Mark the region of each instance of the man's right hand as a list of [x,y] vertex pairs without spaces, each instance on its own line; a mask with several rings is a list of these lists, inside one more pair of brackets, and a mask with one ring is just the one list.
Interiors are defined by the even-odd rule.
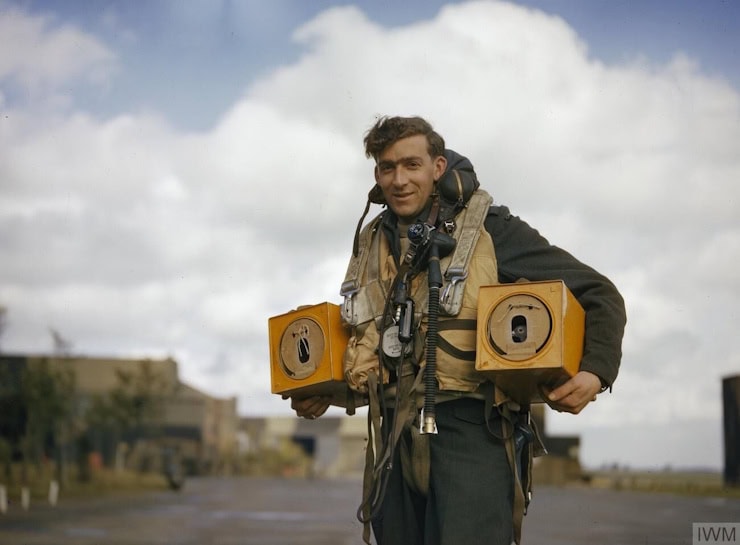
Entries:
[[[291,408],[296,412],[297,416],[309,419],[314,419],[324,414],[330,405],[331,397],[325,396],[312,396],[314,397],[302,398],[291,398]],[[287,396],[282,396],[286,399],[287,399]]]

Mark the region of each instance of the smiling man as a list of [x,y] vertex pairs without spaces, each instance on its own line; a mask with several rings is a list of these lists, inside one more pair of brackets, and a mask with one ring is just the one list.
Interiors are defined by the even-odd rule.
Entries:
[[[490,196],[480,188],[471,162],[445,147],[444,140],[426,120],[418,117],[383,117],[369,131],[364,139],[366,155],[375,160],[375,183],[368,200],[388,206],[358,234],[342,293],[346,297],[342,316],[351,335],[343,358],[347,385],[368,400],[370,420],[375,430],[374,448],[368,447],[364,497],[358,517],[371,525],[378,545],[506,545],[520,541],[522,516],[529,491],[525,476],[533,449],[515,451],[515,439],[532,437],[527,407],[511,402],[490,380],[475,370],[477,298],[480,286],[528,280],[563,280],[587,313],[584,352],[579,372],[557,388],[545,391],[548,403],[557,410],[578,414],[616,379],[621,357],[621,343],[626,319],[623,300],[614,285],[605,277],[549,242],[503,206],[493,206]],[[297,415],[313,419],[327,411],[328,398],[292,399]],[[439,262],[450,254],[444,266],[449,268],[452,259],[459,268],[457,284],[440,278]],[[437,276],[451,288],[453,302],[433,294]],[[465,246],[462,240],[474,240],[464,259],[458,259],[454,249]],[[430,394],[433,422],[425,428]],[[428,365],[435,371],[432,377],[423,371]]]
[[438,150],[431,150],[426,136],[418,134],[397,140],[382,151],[378,157],[375,172],[375,179],[382,192],[389,207],[400,219],[411,221],[419,215],[430,200],[435,183],[445,171],[447,163],[442,151],[438,154]]

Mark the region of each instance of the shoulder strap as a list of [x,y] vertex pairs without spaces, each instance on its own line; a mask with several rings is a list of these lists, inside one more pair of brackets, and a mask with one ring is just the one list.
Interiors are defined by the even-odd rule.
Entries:
[[487,192],[479,189],[473,194],[468,202],[464,211],[458,216],[459,222],[454,234],[457,242],[454,251],[445,267],[443,286],[440,295],[440,307],[448,316],[456,316],[460,311],[469,264],[474,252],[476,244],[480,236],[480,232],[493,199]]
[[469,262],[480,234],[480,229],[484,222],[493,199],[488,193],[483,190],[478,190],[471,197],[461,218],[463,224],[458,227],[461,231],[457,244],[450,262],[447,271],[453,270],[464,269]]
[[[380,236],[375,236],[380,225],[383,214],[382,212],[364,227],[358,238],[358,252],[351,257],[344,280],[339,293],[344,299],[341,309],[341,317],[345,324],[355,326],[375,317],[375,307],[372,301],[385,299],[379,279],[379,265],[377,257],[379,253]],[[366,274],[366,284],[365,289],[361,289],[361,278],[364,270]],[[381,290],[382,299],[377,299],[375,291]]]

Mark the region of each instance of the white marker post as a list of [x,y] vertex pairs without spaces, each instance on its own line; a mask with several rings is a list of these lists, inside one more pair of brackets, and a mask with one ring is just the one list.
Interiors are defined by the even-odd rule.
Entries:
[[0,485],[0,514],[6,514],[8,505],[7,500],[7,490],[4,485]]
[[28,510],[30,507],[31,496],[30,493],[30,488],[26,486],[21,488],[21,505],[24,510]]
[[49,487],[48,499],[49,503],[52,507],[56,506],[58,501],[59,491],[59,483],[55,480],[51,480]]

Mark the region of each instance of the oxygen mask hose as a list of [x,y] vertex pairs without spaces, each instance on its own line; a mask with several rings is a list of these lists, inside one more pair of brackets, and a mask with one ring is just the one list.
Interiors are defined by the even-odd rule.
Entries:
[[[420,433],[425,434],[437,434],[435,406],[438,386],[436,376],[436,364],[438,333],[438,321],[440,302],[440,292],[443,282],[440,261],[440,254],[446,256],[454,249],[456,242],[452,237],[436,230],[434,226],[418,222],[409,227],[408,234],[410,247],[414,249],[414,260],[423,259],[428,252],[427,270],[429,299],[428,304],[428,326],[426,338],[426,362],[423,378],[425,395],[421,418]],[[422,262],[415,265],[422,266]]]
[[440,289],[442,285],[442,278],[439,255],[439,251],[436,241],[432,240],[431,249],[428,267],[429,300],[428,305],[428,326],[426,338],[426,363],[423,376],[425,397],[421,420],[420,433],[425,434],[437,434],[435,405],[438,386],[436,376],[436,364],[438,331],[439,299]]

